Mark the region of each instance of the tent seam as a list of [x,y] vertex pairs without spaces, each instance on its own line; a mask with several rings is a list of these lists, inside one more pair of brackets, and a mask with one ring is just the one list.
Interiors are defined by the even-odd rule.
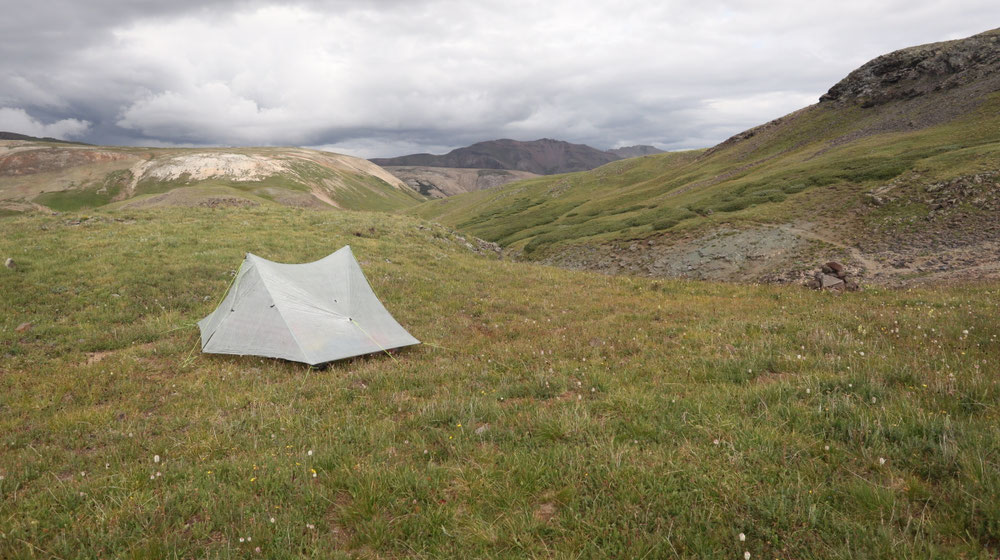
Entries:
[[[218,312],[227,295],[232,291],[234,296],[233,305],[236,303],[236,293],[244,266],[247,261],[246,256],[241,263],[229,286],[217,304],[215,312]],[[229,313],[224,313],[222,318],[215,327],[201,346],[203,352],[212,339],[222,326],[229,318]]]
[[265,277],[266,275],[260,273],[260,269],[258,266],[258,273],[267,293],[273,304],[287,331],[291,336],[302,355],[310,365],[314,365],[313,359],[306,351],[303,347],[288,323],[282,312],[281,307],[273,296]]

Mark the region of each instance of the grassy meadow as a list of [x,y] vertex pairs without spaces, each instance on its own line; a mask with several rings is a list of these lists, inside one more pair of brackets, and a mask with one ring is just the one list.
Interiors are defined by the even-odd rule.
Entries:
[[[736,285],[604,276],[478,256],[452,233],[413,218],[358,212],[323,212],[261,206],[248,209],[164,209],[0,218],[0,258],[14,257],[16,269],[0,268],[0,558],[694,558],[960,558],[996,558],[1000,551],[1000,322],[1000,284],[986,284],[835,295],[793,287]],[[313,261],[349,243],[386,307],[424,346],[336,363],[320,370],[278,360],[200,354],[195,322],[214,309],[247,251],[281,262]]]

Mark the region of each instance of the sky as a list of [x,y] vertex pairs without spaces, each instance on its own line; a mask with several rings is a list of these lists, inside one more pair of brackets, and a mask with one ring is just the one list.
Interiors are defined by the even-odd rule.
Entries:
[[1000,26],[1000,4],[995,0],[846,0],[836,1],[792,0],[699,2],[663,0],[656,2],[477,0],[290,1],[156,0],[0,0],[0,130],[112,145],[173,146],[309,146],[364,157],[385,157],[421,152],[440,153],[483,140],[556,138],[604,149],[645,143],[667,150],[709,147],[736,133],[816,102],[819,96],[854,69],[878,55],[909,46],[964,37]]

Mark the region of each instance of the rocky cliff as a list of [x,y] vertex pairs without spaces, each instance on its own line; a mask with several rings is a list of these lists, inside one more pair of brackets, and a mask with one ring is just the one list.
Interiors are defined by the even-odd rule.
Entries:
[[841,102],[859,104],[867,108],[896,100],[909,99],[974,83],[988,85],[1000,90],[1000,29],[994,29],[965,39],[935,43],[902,49],[877,57],[849,74],[819,99],[821,103]]

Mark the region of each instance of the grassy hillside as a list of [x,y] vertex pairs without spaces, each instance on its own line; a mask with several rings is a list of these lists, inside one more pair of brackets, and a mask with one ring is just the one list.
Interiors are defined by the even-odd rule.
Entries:
[[[243,557],[698,557],[807,558],[994,557],[1000,549],[1000,388],[998,384],[1000,290],[995,282],[933,290],[873,291],[839,297],[790,287],[733,285],[607,276],[484,258],[447,230],[404,217],[362,212],[327,213],[262,205],[254,208],[125,210],[92,214],[0,218],[0,257],[14,257],[16,269],[0,268],[0,547],[2,558]],[[349,242],[386,308],[424,344],[396,354],[371,356],[316,369],[274,360],[200,355],[193,323],[214,309],[246,251],[285,263],[316,260]],[[640,160],[629,172],[667,161],[681,170],[697,153]]]
[[[509,247],[526,258],[594,268],[609,268],[600,260],[617,262],[623,249],[636,241],[650,241],[631,246],[640,253],[625,257],[633,266],[628,272],[656,273],[657,262],[699,251],[720,235],[751,231],[764,236],[776,226],[792,226],[801,240],[785,244],[761,274],[799,266],[812,266],[823,256],[840,256],[872,272],[900,260],[899,274],[918,276],[931,265],[922,257],[966,246],[971,253],[992,253],[1000,235],[995,226],[1000,214],[1000,75],[990,69],[990,56],[1000,61],[1000,32],[993,31],[970,39],[905,50],[874,60],[833,89],[839,91],[876,72],[891,73],[883,81],[924,87],[925,92],[887,90],[877,101],[842,96],[803,109],[736,136],[709,150],[662,154],[611,163],[591,171],[527,180],[486,191],[427,202],[407,211],[413,215],[440,222]],[[944,70],[926,77],[896,76],[886,69],[909,68],[909,56],[931,68],[942,57],[983,43],[994,46],[980,53],[983,69],[969,63],[942,85]],[[931,193],[953,180],[963,184],[947,196]],[[735,273],[746,274],[750,264]]]
[[14,212],[45,208],[60,211],[74,211],[111,205],[118,207],[190,206],[251,206],[275,204],[289,206],[362,210],[398,210],[418,203],[424,198],[395,177],[367,161],[338,154],[298,148],[241,148],[167,149],[72,146],[42,142],[10,140],[0,142],[0,211]]
[[[865,193],[901,177],[927,185],[965,174],[994,170],[1000,153],[1000,95],[993,95],[972,113],[950,122],[914,131],[864,135],[883,114],[861,109],[816,105],[792,114],[752,137],[707,151],[670,153],[615,162],[592,171],[523,181],[492,190],[428,202],[409,211],[413,214],[453,225],[476,235],[524,251],[528,255],[582,241],[642,238],[664,232],[690,229],[726,222],[778,222],[797,218],[828,219],[867,209]],[[894,211],[917,213],[923,208],[919,198]],[[845,142],[854,134],[861,138]]]

